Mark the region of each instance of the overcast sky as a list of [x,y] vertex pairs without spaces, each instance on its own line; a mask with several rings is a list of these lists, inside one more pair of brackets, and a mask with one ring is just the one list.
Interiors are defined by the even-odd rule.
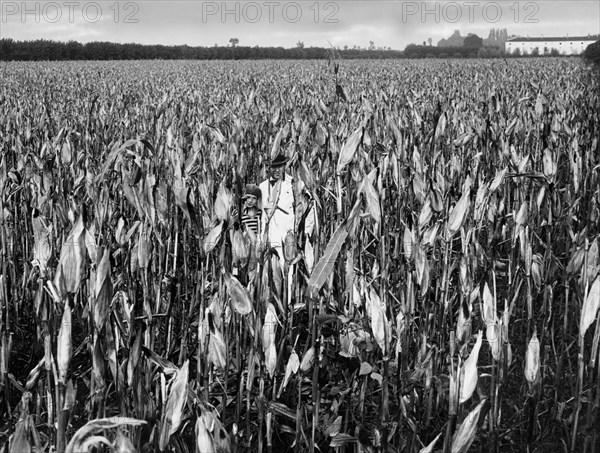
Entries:
[[600,0],[548,0],[540,1],[512,0],[416,1],[398,0],[290,1],[284,0],[196,1],[177,1],[155,0],[134,1],[112,0],[105,1],[67,0],[26,2],[0,0],[2,13],[0,37],[26,40],[42,38],[56,40],[131,42],[147,44],[185,44],[196,46],[228,45],[230,38],[236,37],[241,45],[294,47],[299,40],[306,46],[352,46],[367,47],[372,40],[376,46],[402,50],[409,43],[421,43],[431,37],[434,45],[458,28],[463,36],[473,32],[486,39],[491,28],[506,28],[511,35],[534,36],[577,36],[600,33]]

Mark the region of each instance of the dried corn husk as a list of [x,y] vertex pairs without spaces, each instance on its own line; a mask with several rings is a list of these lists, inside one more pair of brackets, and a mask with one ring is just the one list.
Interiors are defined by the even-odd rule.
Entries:
[[59,332],[57,340],[57,362],[59,374],[59,380],[63,385],[66,384],[66,378],[72,354],[71,322],[71,309],[67,301],[65,305],[61,322],[61,326]]
[[580,336],[584,337],[587,330],[596,318],[598,310],[600,307],[600,274],[595,280],[590,289],[584,301],[581,313],[579,326]]
[[525,359],[525,368],[524,372],[526,379],[531,389],[534,386],[539,376],[540,358],[540,346],[536,331],[535,330],[528,344]]
[[482,344],[483,332],[479,331],[476,342],[469,356],[465,362],[461,374],[461,382],[459,402],[463,403],[471,397],[476,387],[478,379],[477,364],[480,349]]
[[78,289],[82,278],[86,254],[85,239],[85,230],[83,222],[83,217],[80,215],[70,232],[62,247],[59,261],[54,279],[54,285],[62,294],[67,293],[75,293]]
[[225,280],[233,309],[242,315],[247,315],[251,313],[253,309],[252,303],[248,291],[239,281],[236,277],[226,272],[225,276]]
[[465,191],[450,213],[447,224],[447,229],[450,237],[456,233],[460,229],[464,222],[468,211],[470,206],[470,199],[468,191]]

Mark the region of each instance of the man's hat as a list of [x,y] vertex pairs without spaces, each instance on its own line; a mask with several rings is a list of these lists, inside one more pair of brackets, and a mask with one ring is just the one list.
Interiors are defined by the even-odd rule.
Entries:
[[253,184],[247,184],[245,187],[244,194],[242,198],[243,199],[244,199],[249,195],[255,196],[258,199],[262,198],[261,197],[262,193],[260,189],[257,185]]
[[271,167],[276,167],[285,165],[288,162],[289,158],[282,154],[278,154],[274,159],[271,159],[270,164]]

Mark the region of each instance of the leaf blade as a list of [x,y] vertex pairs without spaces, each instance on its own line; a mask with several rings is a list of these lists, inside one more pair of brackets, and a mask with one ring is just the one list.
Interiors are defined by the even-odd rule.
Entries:
[[309,297],[315,297],[331,273],[338,255],[348,235],[347,224],[345,222],[340,225],[331,238],[328,243],[325,251],[314,268],[308,283],[309,293]]

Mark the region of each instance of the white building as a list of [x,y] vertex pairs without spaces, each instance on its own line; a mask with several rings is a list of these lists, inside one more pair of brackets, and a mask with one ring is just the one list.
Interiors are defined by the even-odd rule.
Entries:
[[518,48],[521,54],[531,54],[537,51],[541,55],[550,54],[554,48],[562,55],[577,55],[583,53],[588,46],[598,40],[598,36],[588,36],[584,37],[578,36],[572,37],[514,37],[505,42],[505,52],[512,55]]

